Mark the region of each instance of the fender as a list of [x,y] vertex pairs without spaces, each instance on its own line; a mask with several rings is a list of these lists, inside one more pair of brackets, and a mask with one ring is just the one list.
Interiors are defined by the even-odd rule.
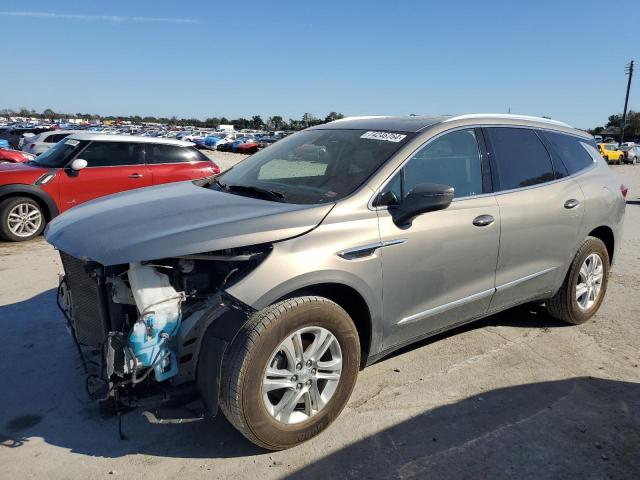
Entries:
[[34,197],[41,201],[46,206],[45,216],[48,221],[59,215],[59,210],[57,205],[51,196],[46,192],[34,185],[24,184],[12,184],[8,185],[0,186],[0,199],[9,196],[15,196],[21,194],[25,194],[28,196]]
[[205,305],[184,320],[177,337],[177,343],[179,363],[179,376],[173,380],[173,385],[177,385],[195,380],[197,388],[204,406],[212,416],[216,416],[218,409],[219,395],[223,360],[227,348],[249,316],[254,310],[223,292],[211,296]]

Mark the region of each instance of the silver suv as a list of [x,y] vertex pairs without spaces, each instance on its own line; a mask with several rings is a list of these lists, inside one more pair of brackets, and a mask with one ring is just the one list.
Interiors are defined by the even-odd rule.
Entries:
[[365,117],[342,120],[311,128],[277,142],[214,178],[141,189],[108,197],[70,210],[50,223],[45,238],[59,249],[65,271],[59,290],[60,302],[88,370],[87,389],[92,397],[114,408],[133,407],[171,398],[198,395],[211,415],[221,411],[249,440],[267,449],[285,449],[317,435],[337,417],[349,399],[359,370],[404,345],[526,302],[544,302],[552,316],[577,325],[593,317],[604,299],[610,266],[621,238],[626,190],[609,171],[591,136],[559,122],[537,118],[500,115],[471,115],[456,117]]

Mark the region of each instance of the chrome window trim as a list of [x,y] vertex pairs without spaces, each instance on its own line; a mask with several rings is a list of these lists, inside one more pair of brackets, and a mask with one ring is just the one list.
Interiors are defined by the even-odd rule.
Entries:
[[[387,186],[400,169],[421,149],[431,142],[443,135],[457,130],[466,129],[495,127],[514,128],[522,128],[540,131],[551,131],[555,133],[563,133],[584,141],[589,141],[582,136],[548,128],[503,124],[488,124],[474,125],[476,124],[457,127],[444,131],[431,138],[412,151],[402,162],[382,183],[374,192],[367,205],[368,209],[374,211],[381,211],[388,210],[388,206],[374,206],[373,203],[382,190]],[[594,159],[593,164],[564,177],[538,184],[519,188],[482,193],[477,195],[454,198],[452,202],[461,201],[491,196],[495,196],[538,188],[574,178],[595,168],[598,161]]]

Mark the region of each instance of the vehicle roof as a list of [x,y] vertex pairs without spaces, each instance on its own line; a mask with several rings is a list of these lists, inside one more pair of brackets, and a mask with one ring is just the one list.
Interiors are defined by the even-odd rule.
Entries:
[[72,134],[66,138],[71,139],[89,141],[101,141],[124,142],[150,143],[165,144],[187,147],[189,146],[193,146],[193,143],[174,139],[128,135],[93,133],[82,132]]
[[50,130],[43,132],[42,132],[38,135],[47,136],[57,134],[73,134],[78,132],[78,130],[66,129],[57,129],[55,130]]
[[312,129],[335,128],[412,132],[416,133],[436,124],[454,122],[462,124],[479,123],[547,127],[558,127],[564,129],[577,130],[565,123],[555,120],[539,117],[505,114],[471,114],[458,116],[446,115],[387,116],[375,116],[349,117],[314,127]]
[[439,123],[451,117],[443,116],[423,116],[364,116],[348,117],[311,128],[315,129],[332,128],[338,127],[348,129],[375,130],[395,131],[404,132],[417,132],[429,126]]

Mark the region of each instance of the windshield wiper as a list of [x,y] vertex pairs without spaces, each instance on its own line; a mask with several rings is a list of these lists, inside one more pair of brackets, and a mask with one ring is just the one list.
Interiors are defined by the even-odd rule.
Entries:
[[212,178],[213,182],[213,183],[217,184],[222,190],[226,190],[227,189],[227,185],[226,184],[221,182],[217,177]]
[[274,200],[282,202],[285,201],[285,195],[281,192],[275,190],[271,190],[265,189],[258,187],[246,185],[229,185],[223,184],[216,180],[219,185],[224,189],[228,191],[244,192],[253,193],[267,197]]

